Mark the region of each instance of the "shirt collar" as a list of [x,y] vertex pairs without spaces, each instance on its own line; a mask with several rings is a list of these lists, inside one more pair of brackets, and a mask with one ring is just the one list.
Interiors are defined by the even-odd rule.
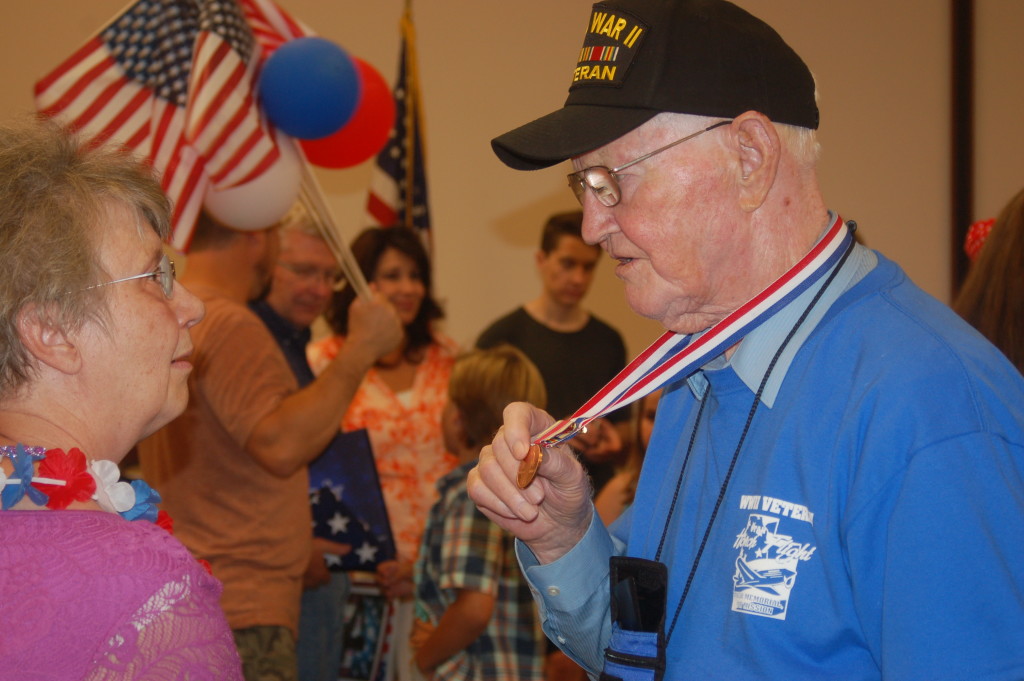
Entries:
[[265,300],[258,300],[250,303],[250,307],[265,323],[275,338],[288,342],[303,349],[309,342],[311,338],[311,329],[307,328],[299,328],[276,312]]
[[[703,371],[713,371],[731,367],[752,393],[756,393],[774,355],[811,301],[828,279],[827,274],[786,306],[747,335],[740,343],[732,357],[727,360],[724,354],[716,357],[687,379],[690,389],[699,400],[704,397],[708,383]],[[781,354],[761,395],[761,401],[771,409],[795,355],[838,298],[852,287],[877,265],[877,254],[855,242],[849,257]],[[830,225],[835,215],[830,214]]]
[[439,492],[442,496],[452,487],[464,481],[468,475],[469,471],[478,463],[474,460],[459,465],[454,469],[450,471],[439,479],[436,485]]

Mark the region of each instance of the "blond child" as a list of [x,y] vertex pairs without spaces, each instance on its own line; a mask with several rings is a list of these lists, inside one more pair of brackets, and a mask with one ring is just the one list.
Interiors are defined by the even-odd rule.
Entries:
[[526,401],[543,408],[546,398],[543,382],[535,366],[519,350],[507,345],[466,354],[456,361],[450,380],[447,403],[442,414],[442,426],[446,447],[459,458],[460,466],[437,482],[440,498],[430,511],[415,571],[417,620],[412,638],[415,666],[428,680],[541,681],[546,644],[527,585],[520,572],[513,549],[513,538],[484,516],[470,499],[466,490],[466,476],[475,463],[481,447],[489,443],[501,424],[503,408],[512,401]]

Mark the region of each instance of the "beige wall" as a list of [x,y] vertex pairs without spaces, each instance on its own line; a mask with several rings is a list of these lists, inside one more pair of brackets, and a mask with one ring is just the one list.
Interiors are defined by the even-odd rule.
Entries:
[[1021,55],[1020,35],[1024,24],[1024,3],[1017,0],[979,0],[976,12],[977,36],[976,53],[976,174],[975,191],[976,213],[978,218],[994,216],[1008,200],[1024,186],[1024,135],[1021,131],[1021,122],[1024,117],[1024,59]]
[[[564,184],[564,168],[528,173],[509,171],[491,155],[489,138],[554,108],[563,100],[591,4],[586,0],[522,0],[514,4],[485,0],[418,0],[415,7],[426,114],[428,171],[435,229],[437,294],[447,303],[449,333],[467,345],[489,320],[538,292],[531,259],[540,225],[548,213],[575,206]],[[901,263],[923,287],[944,300],[949,289],[949,92],[948,3],[943,0],[861,0],[740,0],[740,4],[773,24],[802,55],[818,78],[822,115],[822,182],[828,204],[859,223],[866,242]],[[978,0],[977,218],[992,215],[1024,181],[1024,143],[1017,124],[1024,109],[1024,66],[1016,40],[1024,21],[1024,4],[1015,0]],[[32,110],[31,83],[76,48],[124,4],[119,0],[42,0],[16,3],[6,0],[0,29],[0,118]],[[390,81],[395,73],[401,0],[342,2],[326,0],[280,0],[283,6],[316,30],[377,67]],[[632,352],[638,351],[660,331],[654,323],[636,318],[624,305],[620,286],[604,262],[589,301],[592,308],[622,329]],[[350,234],[363,225],[362,210],[370,163],[352,169],[318,172],[337,218]]]

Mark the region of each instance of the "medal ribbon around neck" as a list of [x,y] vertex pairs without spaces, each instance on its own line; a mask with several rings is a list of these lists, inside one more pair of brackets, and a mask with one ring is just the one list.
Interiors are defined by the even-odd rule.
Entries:
[[838,262],[854,235],[837,214],[833,222],[824,235],[802,259],[760,293],[699,336],[678,334],[668,331],[632,361],[569,418],[558,421],[532,439],[532,444],[549,447],[565,442],[579,433],[591,421],[654,392],[676,376],[687,377],[712,359],[720,355],[797,297],[815,283]]

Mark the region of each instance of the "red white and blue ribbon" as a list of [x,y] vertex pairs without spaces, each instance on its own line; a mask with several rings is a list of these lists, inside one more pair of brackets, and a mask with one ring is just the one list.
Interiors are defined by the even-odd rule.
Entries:
[[853,234],[837,214],[829,229],[807,254],[790,269],[756,296],[698,336],[666,332],[618,374],[570,417],[555,423],[534,438],[533,443],[548,447],[564,442],[578,434],[591,421],[654,392],[676,376],[688,376],[735,344],[814,284],[836,264],[852,242]]

